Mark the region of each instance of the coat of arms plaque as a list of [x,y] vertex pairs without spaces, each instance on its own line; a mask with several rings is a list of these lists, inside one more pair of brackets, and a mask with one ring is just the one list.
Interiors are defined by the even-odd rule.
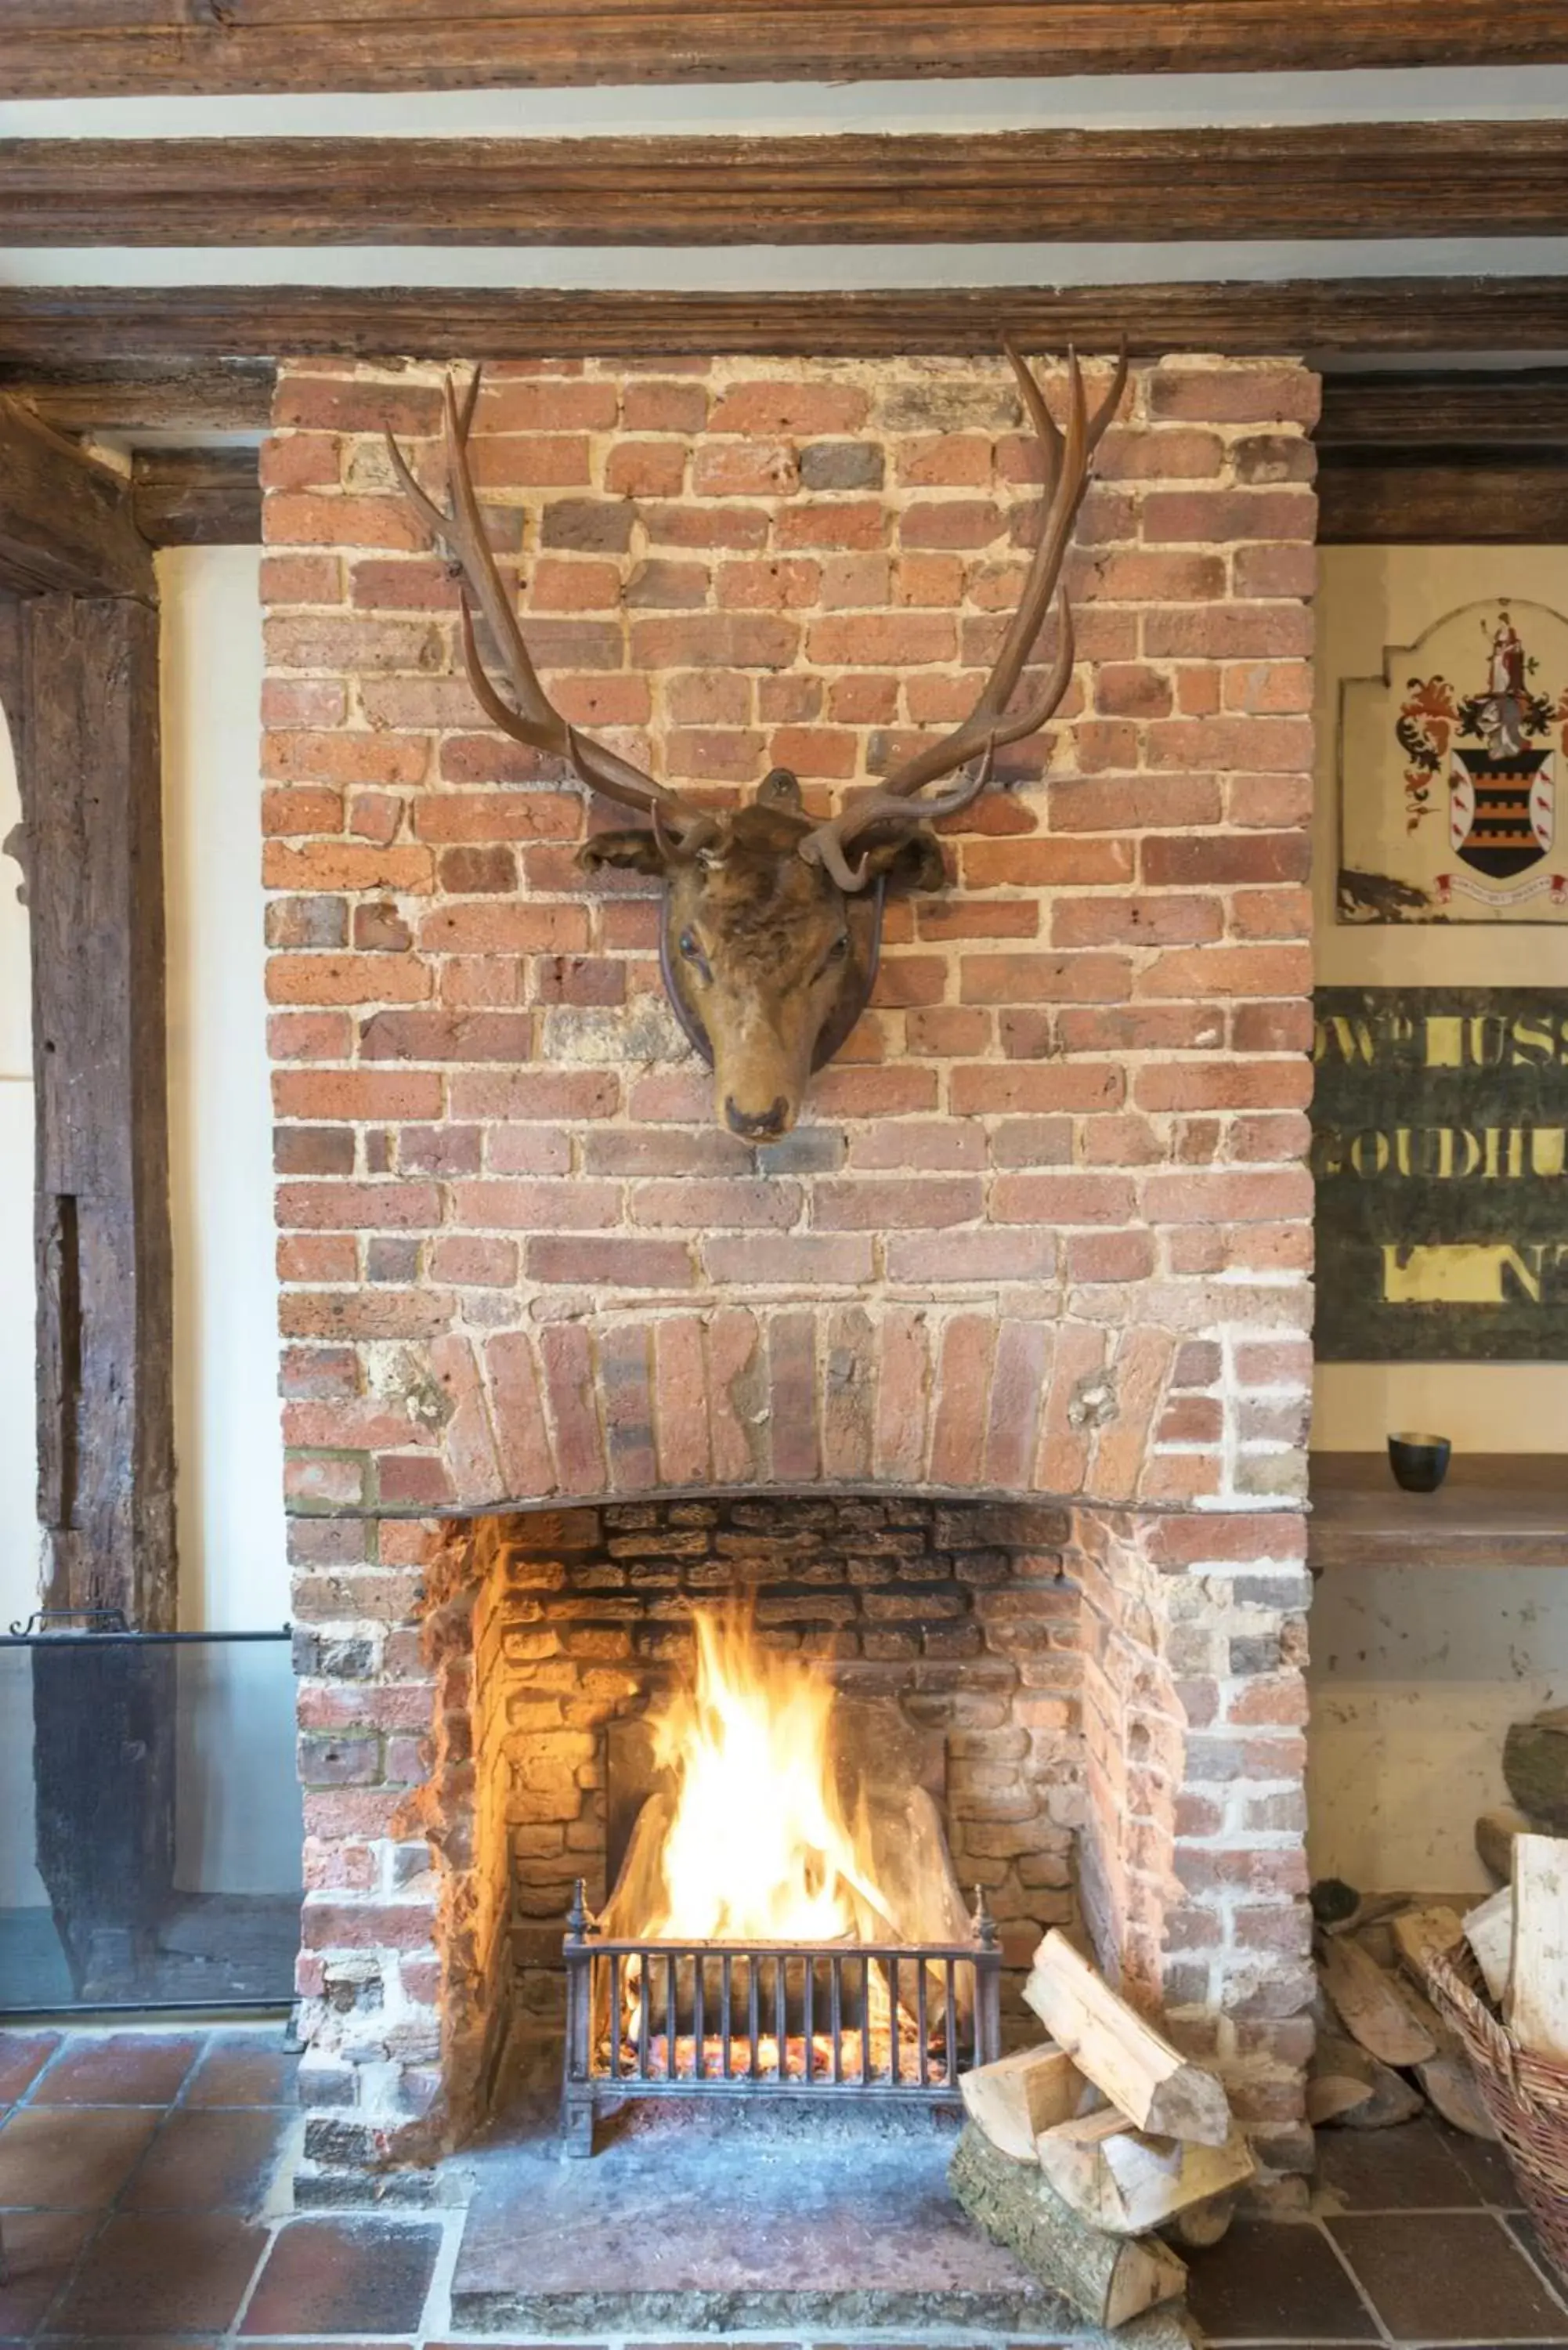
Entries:
[[1558,764],[1568,754],[1568,619],[1542,605],[1511,599],[1464,607],[1435,624],[1415,647],[1386,647],[1382,678],[1350,678],[1342,684],[1338,745],[1341,827],[1338,919],[1348,923],[1568,920],[1568,843],[1558,845]]

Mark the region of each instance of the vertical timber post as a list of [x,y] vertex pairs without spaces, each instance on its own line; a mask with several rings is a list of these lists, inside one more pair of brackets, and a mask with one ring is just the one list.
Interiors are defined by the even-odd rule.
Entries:
[[[53,1609],[119,1611],[132,1630],[177,1627],[158,609],[139,597],[44,592],[22,599],[21,761],[32,947],[36,1096],[39,1512],[47,1553],[45,1603]],[[176,1651],[84,1641],[33,1653],[37,1858],[78,1998],[135,1997],[173,1883]]]

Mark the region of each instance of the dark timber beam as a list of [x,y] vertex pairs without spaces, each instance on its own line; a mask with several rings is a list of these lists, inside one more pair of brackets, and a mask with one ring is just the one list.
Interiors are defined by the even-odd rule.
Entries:
[[1325,380],[1321,419],[1314,436],[1320,450],[1457,445],[1482,448],[1568,447],[1568,368],[1523,369],[1510,374],[1450,371],[1338,375]]
[[170,288],[0,288],[0,361],[26,369],[161,363],[192,365],[237,353],[370,359],[596,357],[628,359],[718,355],[875,357],[994,352],[1003,328],[1034,351],[1110,349],[1124,332],[1135,355],[1211,350],[1236,355],[1312,353],[1378,354],[1472,350],[1516,354],[1568,350],[1568,276],[1207,282],[1065,287],[967,287],[844,293],[688,293],[213,286]]
[[578,1],[379,0],[6,0],[0,38],[0,85],[14,98],[192,91],[405,89],[641,82],[846,79],[1182,71],[1201,72],[1540,63],[1568,58],[1568,31],[1559,0],[1518,0],[1503,10],[1484,0],[625,0],[612,8]]
[[0,241],[29,246],[426,244],[571,245],[708,244],[1220,239],[1321,238],[1562,234],[1568,229],[1568,121],[1447,122],[1428,130],[1376,123],[1139,130],[1057,130],[972,136],[695,137],[490,140],[422,139],[22,140],[0,142]]
[[149,430],[261,431],[269,425],[276,370],[270,359],[212,359],[190,361],[107,362],[73,368],[55,363],[0,365],[0,393],[18,400],[59,432],[110,433]]
[[92,461],[17,404],[0,399],[0,586],[26,592],[55,591],[154,598],[151,551],[133,519],[130,484],[123,476]]
[[1320,542],[1324,544],[1542,544],[1560,546],[1568,542],[1568,452],[1544,448],[1437,447],[1327,449],[1321,454],[1318,479]]
[[157,607],[135,597],[42,594],[22,603],[23,810],[32,940],[37,1155],[39,1514],[51,1549],[47,1604],[76,1608],[118,1607],[140,1628],[172,1628],[175,1606],[171,1267]]
[[259,544],[262,536],[262,500],[258,472],[258,451],[252,447],[212,449],[169,449],[137,452],[133,462],[132,494],[136,523],[146,538],[157,546]]

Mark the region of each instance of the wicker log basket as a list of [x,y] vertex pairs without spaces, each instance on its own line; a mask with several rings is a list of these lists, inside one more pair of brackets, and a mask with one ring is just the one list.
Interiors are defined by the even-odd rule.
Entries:
[[1563,2281],[1568,2283],[1568,2065],[1521,2049],[1485,1997],[1481,1971],[1467,1944],[1461,1943],[1445,1953],[1428,1953],[1424,1968],[1433,2003],[1463,2043],[1486,2106],[1497,2126],[1517,2184],[1544,2248]]

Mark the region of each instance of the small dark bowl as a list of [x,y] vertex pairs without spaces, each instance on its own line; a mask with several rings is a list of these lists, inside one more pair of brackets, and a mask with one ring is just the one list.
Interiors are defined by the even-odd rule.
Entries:
[[1442,1484],[1449,1464],[1452,1447],[1449,1439],[1426,1433],[1403,1432],[1387,1437],[1387,1449],[1391,1471],[1400,1488],[1411,1492],[1431,1492]]

